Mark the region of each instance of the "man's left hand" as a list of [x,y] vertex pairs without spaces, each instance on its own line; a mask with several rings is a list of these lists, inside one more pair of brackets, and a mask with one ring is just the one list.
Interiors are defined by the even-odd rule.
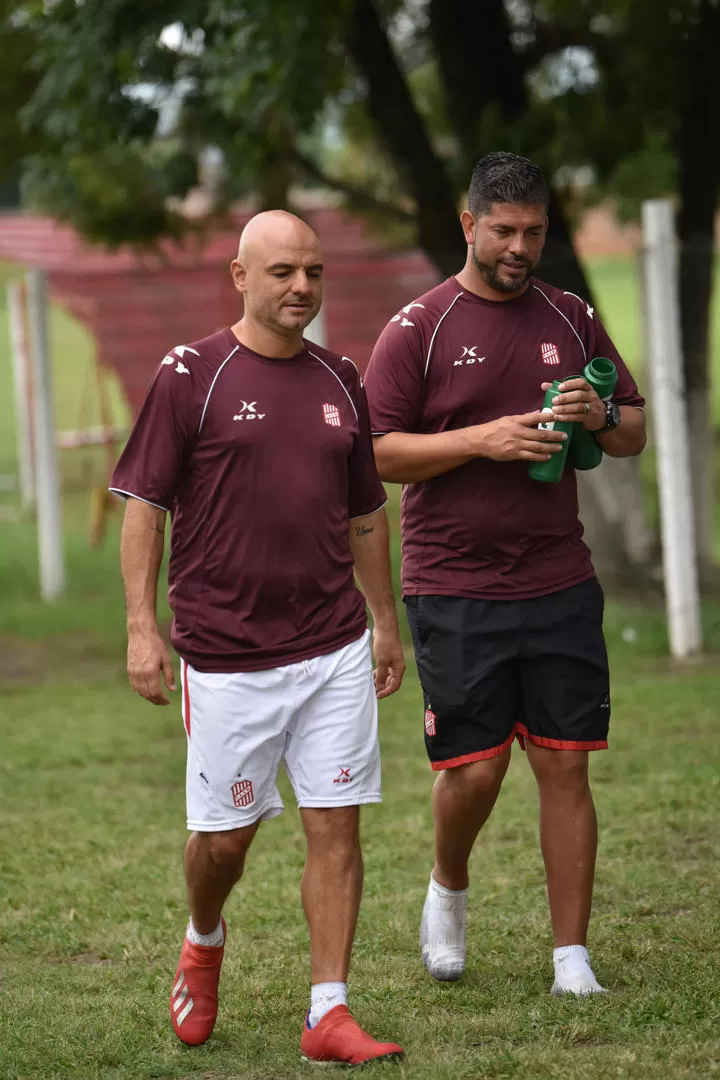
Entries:
[[[553,400],[552,408],[556,418],[565,422],[578,422],[588,431],[597,432],[605,426],[606,418],[605,405],[585,378],[577,377],[560,384],[558,395]],[[545,391],[551,388],[552,383],[544,382],[540,387]]]
[[376,666],[373,674],[377,699],[381,699],[394,693],[400,687],[406,667],[398,630],[385,630],[375,627],[372,633],[372,645]]

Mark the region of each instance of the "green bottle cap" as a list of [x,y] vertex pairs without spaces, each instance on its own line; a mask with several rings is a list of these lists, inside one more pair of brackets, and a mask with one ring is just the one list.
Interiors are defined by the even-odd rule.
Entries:
[[584,376],[602,400],[606,400],[612,397],[618,378],[616,367],[611,360],[601,357],[594,357],[586,366],[583,372]]

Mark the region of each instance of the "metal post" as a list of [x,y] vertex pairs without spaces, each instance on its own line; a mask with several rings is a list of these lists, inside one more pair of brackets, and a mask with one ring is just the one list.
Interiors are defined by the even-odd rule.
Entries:
[[671,652],[676,658],[683,658],[699,651],[702,646],[686,407],[683,374],[677,279],[677,255],[672,204],[667,199],[645,201],[642,213],[646,266],[647,327],[648,365],[653,406],[660,507],[666,605]]
[[35,476],[37,499],[38,542],[41,594],[44,600],[53,600],[64,590],[64,567],[62,538],[60,485],[55,440],[55,429],[52,392],[52,378],[48,334],[48,305],[46,273],[39,269],[31,269],[27,275],[28,305],[33,379],[33,389]]
[[34,485],[31,407],[31,385],[25,315],[26,294],[23,282],[12,281],[7,284],[7,293],[13,374],[18,475],[22,511],[28,510],[34,504],[35,494]]

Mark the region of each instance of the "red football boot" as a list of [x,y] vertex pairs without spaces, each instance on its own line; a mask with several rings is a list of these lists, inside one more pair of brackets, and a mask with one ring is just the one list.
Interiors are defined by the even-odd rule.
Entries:
[[346,1005],[338,1005],[329,1011],[315,1027],[310,1028],[306,1019],[301,1039],[301,1049],[303,1060],[312,1063],[339,1063],[352,1067],[379,1060],[401,1061],[405,1053],[397,1044],[379,1042],[365,1032],[351,1015]]
[[[182,1042],[191,1046],[201,1045],[210,1037],[216,1021],[218,1009],[218,987],[225,946],[203,946],[192,943],[186,936],[183,945],[170,999],[170,1016],[175,1033]],[[223,935],[226,940],[228,930],[222,918]]]

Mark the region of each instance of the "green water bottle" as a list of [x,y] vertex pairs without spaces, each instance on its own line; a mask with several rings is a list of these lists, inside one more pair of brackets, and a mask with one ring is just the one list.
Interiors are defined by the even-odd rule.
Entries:
[[[593,434],[577,423],[574,431],[568,459],[573,468],[580,471],[588,471],[598,466],[602,460],[603,452]],[[617,381],[617,371],[613,362],[606,358],[596,357],[587,364],[582,372],[584,377],[604,402],[612,397]]]
[[[575,424],[571,422],[557,421],[550,416],[548,421],[539,425],[539,430],[563,431],[568,435],[559,452],[553,452],[547,461],[532,463],[529,468],[529,474],[532,479],[547,483],[558,483],[561,479],[570,444],[574,433]],[[541,411],[552,414],[552,406],[553,400],[558,394],[558,388],[563,380],[555,380],[545,394]]]

